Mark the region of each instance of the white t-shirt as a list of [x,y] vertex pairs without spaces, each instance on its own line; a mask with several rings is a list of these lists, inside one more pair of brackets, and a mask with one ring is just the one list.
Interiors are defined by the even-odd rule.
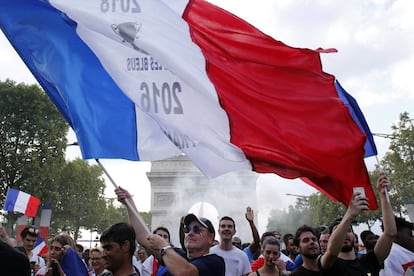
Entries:
[[41,257],[36,254],[32,254],[31,259],[30,257],[30,262],[36,262],[36,265],[37,263],[40,267],[40,268],[44,266],[45,266],[45,260]]
[[132,256],[132,261],[133,265],[140,273],[142,276],[142,268],[143,264],[140,259],[139,261],[138,259],[136,256]]
[[241,250],[233,246],[232,250],[224,250],[219,247],[219,244],[210,248],[210,253],[216,254],[224,259],[225,263],[225,276],[239,276],[247,274],[251,272],[250,262],[246,254]]
[[380,276],[404,276],[406,271],[409,267],[414,266],[414,252],[411,251],[395,243],[393,243],[389,256],[385,259],[384,264],[384,268],[380,272]]

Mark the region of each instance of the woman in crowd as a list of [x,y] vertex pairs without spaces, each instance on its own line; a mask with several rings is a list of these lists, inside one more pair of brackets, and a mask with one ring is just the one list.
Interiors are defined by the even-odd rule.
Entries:
[[286,265],[283,260],[279,259],[280,255],[280,244],[278,240],[270,236],[264,240],[262,248],[262,252],[264,259],[264,265],[260,268],[254,272],[252,272],[247,276],[279,276],[286,275],[287,271],[286,270]]
[[48,259],[47,266],[37,272],[36,276],[88,276],[88,270],[86,266],[74,248],[75,244],[74,240],[68,235],[62,234],[55,237],[50,246]]

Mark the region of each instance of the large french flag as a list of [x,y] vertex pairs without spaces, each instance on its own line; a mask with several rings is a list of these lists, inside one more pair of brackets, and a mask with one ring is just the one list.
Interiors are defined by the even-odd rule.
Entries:
[[6,211],[10,211],[19,212],[24,214],[28,217],[35,217],[37,213],[38,208],[41,202],[40,199],[33,196],[29,194],[9,187],[7,193],[3,209]]
[[334,77],[322,71],[319,51],[290,47],[266,35],[234,15],[203,0],[178,1],[136,0],[109,1],[57,0],[1,0],[0,27],[37,79],[76,132],[84,158],[117,158],[152,161],[184,153],[210,178],[232,171],[249,170],[274,173],[287,178],[305,177],[333,198],[348,205],[354,185],[364,187],[372,209],[376,209],[377,205],[364,162],[366,136],[350,115],[350,111],[338,95]]

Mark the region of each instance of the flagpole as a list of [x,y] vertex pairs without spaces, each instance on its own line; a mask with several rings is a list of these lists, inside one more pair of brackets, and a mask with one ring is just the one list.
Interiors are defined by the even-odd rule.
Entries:
[[[126,198],[125,201],[125,203],[130,210],[131,210],[133,214],[138,220],[142,225],[142,226],[146,231],[149,236],[150,232],[148,228],[136,209],[137,208],[134,208],[132,204],[129,200],[132,200],[132,198]],[[115,188],[115,189],[119,187],[113,179],[106,169],[102,164],[99,159],[96,158],[95,160],[97,163],[101,168],[105,174],[109,179]]]
[[[375,155],[378,166],[380,173],[382,172],[386,173],[385,172],[382,168],[379,160],[378,155]],[[384,190],[385,188],[385,194],[387,202],[390,203],[390,200],[387,188],[385,186]]]

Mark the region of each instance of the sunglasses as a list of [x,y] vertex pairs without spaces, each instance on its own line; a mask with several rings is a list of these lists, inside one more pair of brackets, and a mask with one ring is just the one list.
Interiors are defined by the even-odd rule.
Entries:
[[195,225],[191,228],[187,225],[185,225],[184,228],[184,233],[188,234],[192,229],[192,232],[196,234],[200,234],[202,232],[202,228],[200,226],[196,225]]

